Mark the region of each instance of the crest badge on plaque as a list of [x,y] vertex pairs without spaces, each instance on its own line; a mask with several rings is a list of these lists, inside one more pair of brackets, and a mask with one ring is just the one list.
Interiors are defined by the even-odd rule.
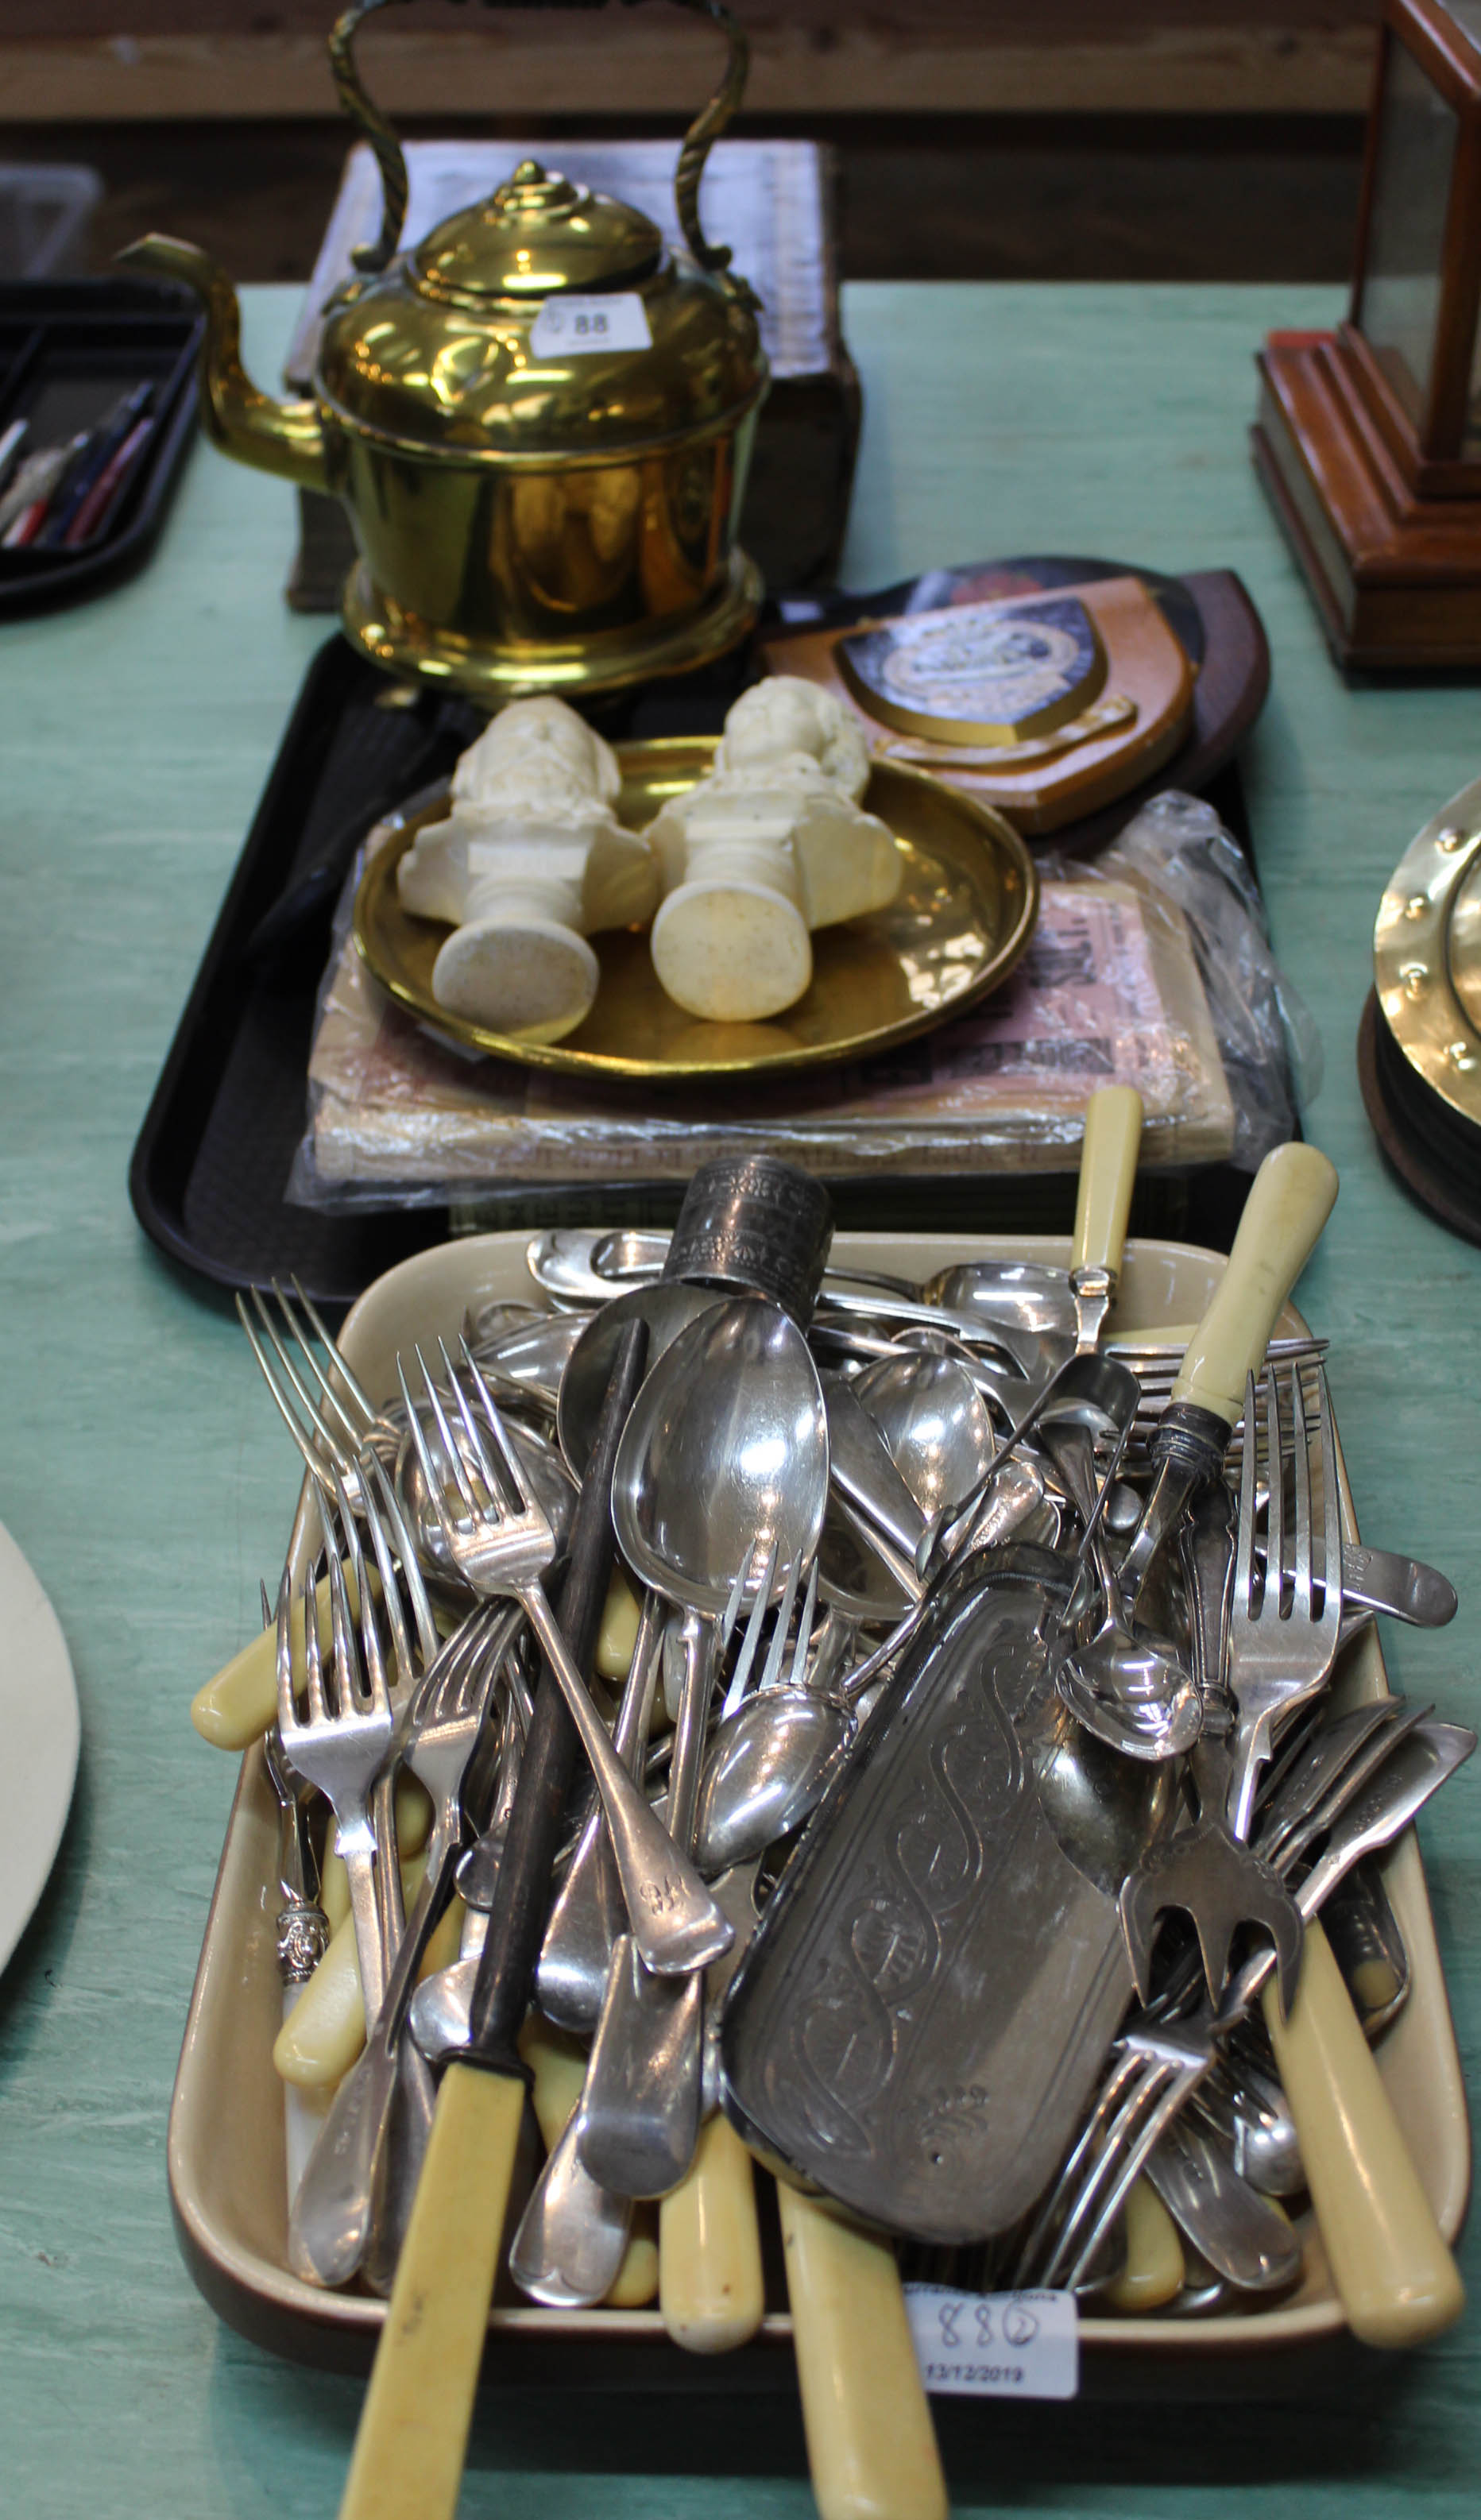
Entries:
[[[1192,719],[1195,668],[1164,610],[1141,578],[1129,572],[1059,585],[978,595],[962,572],[960,600],[860,619],[831,630],[785,633],[765,643],[768,667],[824,682],[848,700],[864,722],[876,756],[930,770],[1000,807],[1027,833],[1047,832],[1085,816],[1146,780],[1184,743]],[[948,591],[956,573],[941,572]]]
[[855,697],[886,725],[939,742],[1010,748],[1058,733],[1100,697],[1106,683],[1106,654],[1093,619],[1078,597],[1054,595],[1027,605],[972,604],[911,615],[840,638],[837,661]]

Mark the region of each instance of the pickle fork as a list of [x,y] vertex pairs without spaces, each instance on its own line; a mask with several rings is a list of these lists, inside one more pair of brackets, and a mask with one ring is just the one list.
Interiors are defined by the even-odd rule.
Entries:
[[[371,1807],[373,1788],[391,1751],[397,1721],[368,1587],[362,1580],[357,1589],[364,1660],[352,1626],[336,1507],[315,1492],[327,1561],[334,1645],[327,1663],[321,1644],[316,1585],[311,1562],[297,1582],[285,1568],[277,1604],[276,1648],[279,1733],[283,1751],[298,1774],[325,1795],[337,1814],[336,1848],[345,1863],[367,2018],[372,2020],[383,2002],[391,1940],[383,1877],[395,1865],[395,1848],[378,1844]],[[302,1639],[306,1698],[303,1715],[296,1703],[292,1647],[295,1628]]]

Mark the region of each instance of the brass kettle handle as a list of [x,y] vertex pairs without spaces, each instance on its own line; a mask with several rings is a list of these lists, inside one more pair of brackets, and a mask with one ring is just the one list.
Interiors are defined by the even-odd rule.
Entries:
[[[710,148],[727,126],[741,101],[749,65],[749,41],[722,0],[675,0],[679,6],[713,22],[727,37],[728,59],[719,86],[689,129],[681,146],[675,179],[676,213],[688,248],[698,267],[717,276],[740,304],[753,310],[759,303],[749,286],[730,270],[732,248],[707,243],[698,214],[699,186]],[[353,56],[354,39],[365,20],[390,5],[408,5],[408,0],[353,0],[335,25],[328,40],[329,59],[342,108],[365,135],[381,168],[384,210],[377,242],[354,248],[355,269],[371,275],[384,269],[397,248],[406,210],[408,183],[404,155],[394,129],[373,102],[360,79]],[[486,6],[601,8],[606,0],[485,0]]]

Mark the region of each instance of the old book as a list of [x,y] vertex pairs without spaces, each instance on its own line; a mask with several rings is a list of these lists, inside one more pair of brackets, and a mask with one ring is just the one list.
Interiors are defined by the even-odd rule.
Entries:
[[[706,236],[734,248],[734,262],[762,298],[760,326],[774,380],[760,419],[741,524],[741,540],[774,590],[830,582],[845,529],[860,416],[859,386],[839,330],[833,222],[832,153],[808,141],[719,141],[706,164],[700,205]],[[671,142],[482,141],[407,143],[409,199],[401,245],[413,246],[447,216],[483,199],[529,155],[551,160],[574,180],[625,200],[655,220],[671,249],[683,249],[672,195],[676,146]],[[286,382],[297,394],[310,387],[325,299],[350,271],[352,248],[378,234],[381,209],[380,170],[368,146],[358,142],[351,151],[286,362]],[[287,597],[298,611],[335,611],[354,552],[348,521],[337,500],[300,491],[300,539]]]
[[1134,1084],[1144,1102],[1143,1165],[1189,1167],[1228,1159],[1237,1120],[1192,933],[1175,900],[1132,866],[1111,874],[1075,872],[1042,886],[1040,922],[1025,959],[989,1003],[883,1056],[791,1080],[710,1079],[647,1102],[609,1085],[474,1058],[423,1028],[384,994],[346,936],[333,962],[308,1065],[310,1119],[289,1195],[310,1205],[447,1201],[516,1182],[557,1186],[686,1182],[699,1164],[740,1148],[770,1152],[836,1181],[1071,1171],[1078,1158],[1087,1094],[1097,1085]]

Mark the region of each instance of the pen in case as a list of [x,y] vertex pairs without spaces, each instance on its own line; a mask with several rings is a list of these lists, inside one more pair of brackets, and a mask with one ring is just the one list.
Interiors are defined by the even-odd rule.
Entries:
[[137,461],[154,434],[156,424],[151,416],[138,420],[71,518],[63,539],[63,548],[72,550],[106,529],[112,510],[127,484]]
[[28,428],[28,420],[22,416],[12,422],[0,435],[0,492],[4,489],[18,462]]
[[85,446],[64,481],[56,487],[46,518],[34,538],[36,548],[57,548],[65,542],[71,522],[120,447],[147,411],[153,398],[154,386],[145,382],[121,396],[88,435]]
[[45,518],[51,499],[87,441],[83,435],[65,446],[40,449],[22,464],[19,475],[0,507],[0,547],[10,550],[24,547],[32,542]]

